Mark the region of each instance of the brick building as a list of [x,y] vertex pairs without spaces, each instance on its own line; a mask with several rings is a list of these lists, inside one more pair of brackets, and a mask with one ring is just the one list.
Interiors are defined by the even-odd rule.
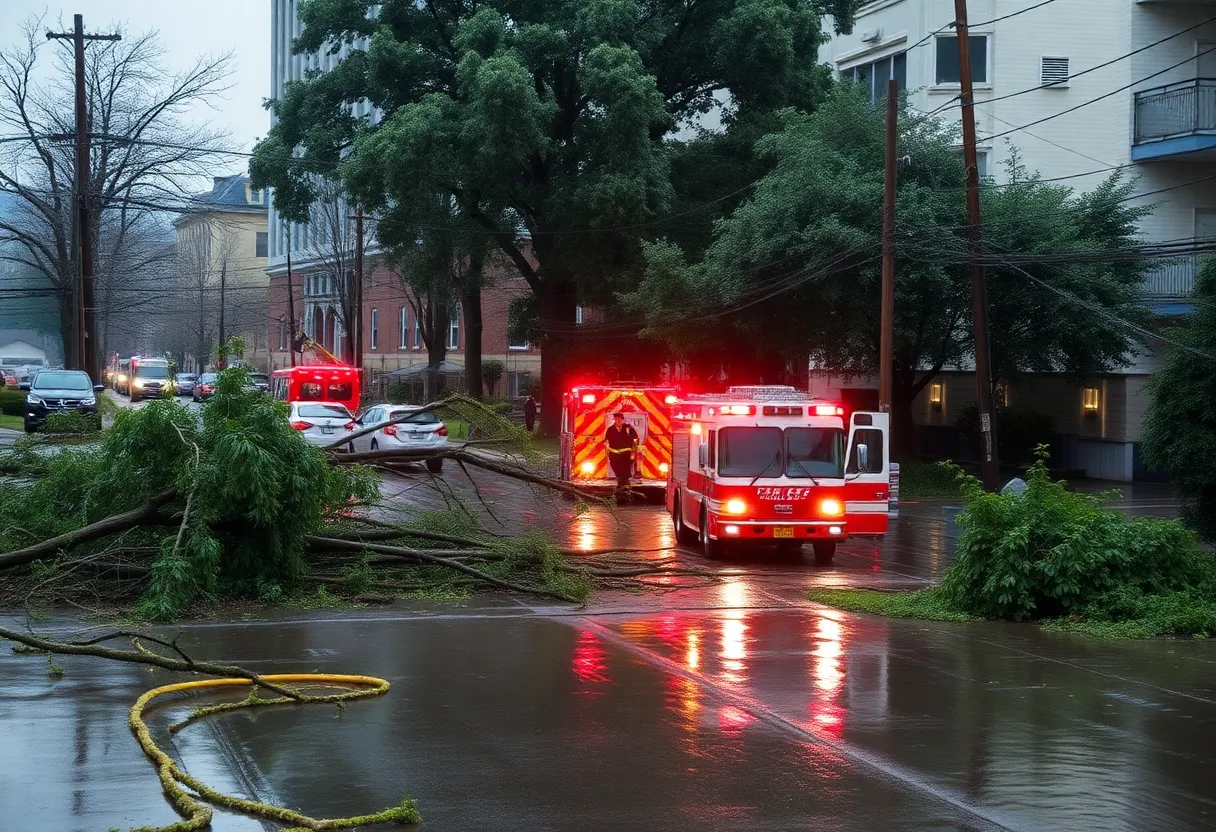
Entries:
[[[375,375],[427,362],[428,355],[409,296],[397,275],[380,266],[374,267],[365,283],[363,317],[364,367]],[[482,293],[483,336],[482,345],[483,360],[500,360],[506,369],[495,394],[511,396],[521,395],[529,378],[540,378],[540,350],[527,342],[511,343],[508,334],[508,310],[512,300],[529,291],[523,280],[503,272]],[[293,269],[292,281],[296,319],[308,335],[343,360],[350,361],[332,278],[325,274]],[[292,329],[288,317],[286,270],[273,270],[270,279],[269,318],[270,323],[271,369],[290,365],[289,347]],[[457,365],[463,364],[468,335],[462,310],[457,308],[447,332],[447,361]]]

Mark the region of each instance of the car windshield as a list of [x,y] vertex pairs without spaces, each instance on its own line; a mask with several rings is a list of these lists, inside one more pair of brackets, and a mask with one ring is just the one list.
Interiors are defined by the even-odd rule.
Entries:
[[318,419],[332,418],[341,419],[351,419],[350,413],[344,406],[337,404],[307,404],[298,407],[297,412],[301,418]]
[[836,428],[808,428],[790,428],[785,430],[786,448],[785,474],[793,478],[819,477],[832,478],[843,477],[845,435],[843,430]]
[[782,469],[782,429],[774,427],[735,427],[719,430],[718,470],[721,475],[743,477],[780,476]]
[[137,372],[137,377],[145,379],[169,379],[168,367],[164,365],[139,365]]
[[200,376],[198,380],[200,383],[207,384],[214,384],[216,380],[217,375],[213,373],[205,373]]
[[257,384],[268,384],[269,380],[268,376],[264,374],[252,374],[249,376],[251,383]]
[[429,411],[418,413],[411,415],[412,411],[404,410],[398,410],[391,413],[388,419],[397,420],[407,416],[409,417],[404,419],[405,424],[430,425],[437,424],[440,420],[434,413]]
[[36,377],[33,384],[33,389],[57,389],[77,391],[92,391],[92,384],[89,378],[85,373],[77,372],[52,372],[42,371]]
[[186,382],[195,380],[195,375],[187,373],[182,374],[177,374],[176,379],[180,382]]

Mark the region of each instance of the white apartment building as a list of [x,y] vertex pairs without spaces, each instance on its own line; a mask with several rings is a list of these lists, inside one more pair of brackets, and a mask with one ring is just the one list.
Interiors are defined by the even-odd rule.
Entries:
[[[1140,202],[1157,206],[1141,227],[1147,241],[1170,241],[1216,237],[1216,0],[1054,0],[1034,9],[1039,0],[971,0],[968,6],[981,173],[1003,182],[1005,161],[1016,146],[1027,168],[1085,192],[1122,166],[1136,179]],[[958,119],[959,67],[953,0],[874,0],[861,6],[852,35],[833,36],[820,55],[840,75],[868,85],[874,98],[884,97],[888,79],[895,76],[916,110]],[[1148,354],[1127,370],[1079,383],[1045,377],[1016,381],[1008,392],[1010,406],[1050,413],[1062,438],[1064,459],[1052,462],[1086,470],[1091,476],[1126,481],[1147,476],[1138,458],[1138,438],[1145,405],[1142,389],[1156,361]],[[1163,316],[1184,315],[1190,308],[1186,298],[1194,282],[1195,257],[1178,257],[1153,270],[1145,280],[1145,299]],[[960,409],[974,402],[972,375],[964,373],[942,379],[918,402],[917,421],[926,426],[949,426]],[[821,376],[815,382],[825,391],[872,383]]]

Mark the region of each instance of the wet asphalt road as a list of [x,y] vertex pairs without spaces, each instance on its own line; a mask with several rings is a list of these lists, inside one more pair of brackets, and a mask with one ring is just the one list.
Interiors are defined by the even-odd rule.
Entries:
[[[223,790],[281,803],[318,816],[341,816],[379,809],[407,794],[419,800],[426,830],[1105,830],[1216,830],[1216,644],[1209,642],[1104,642],[1017,625],[892,621],[825,610],[802,599],[810,585],[923,586],[950,563],[953,511],[941,503],[906,504],[887,539],[845,543],[833,568],[823,569],[758,550],[712,565],[693,552],[672,549],[670,521],[659,507],[639,506],[576,515],[571,504],[480,474],[484,507],[455,471],[448,474],[453,490],[506,532],[534,526],[557,530],[569,545],[589,549],[620,544],[659,549],[635,556],[714,568],[724,582],[672,579],[662,593],[600,593],[586,609],[516,598],[482,598],[459,604],[403,604],[393,608],[188,626],[173,630],[190,653],[270,672],[336,672],[381,675],[394,685],[387,697],[334,708],[289,708],[215,717],[170,738],[163,727],[184,715],[197,699],[153,712],[153,729],[190,772]],[[174,821],[126,725],[126,709],[142,690],[171,681],[168,673],[64,657],[65,677],[48,679],[45,659],[4,653],[0,662],[0,830],[95,830]],[[406,480],[392,480],[384,491],[398,509],[442,504],[433,491]],[[1174,510],[1159,488],[1130,491],[1123,506],[1138,513],[1169,515]],[[262,830],[256,822],[219,813],[215,830]]]

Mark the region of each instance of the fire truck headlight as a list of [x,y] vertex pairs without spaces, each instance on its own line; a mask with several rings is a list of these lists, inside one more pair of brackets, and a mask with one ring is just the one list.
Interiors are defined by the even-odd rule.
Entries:
[[740,532],[740,527],[736,525],[725,525],[724,530],[725,534],[730,535],[738,535]]
[[118,381],[122,383],[125,383],[128,379],[126,375],[120,373],[118,376]]
[[829,533],[832,535],[841,535],[843,530],[841,526],[829,526]]
[[669,467],[667,463],[660,463],[658,467],[660,473],[664,475],[668,474],[669,470]]
[[839,500],[833,499],[825,499],[820,502],[819,507],[819,512],[821,516],[828,517],[837,517],[844,515],[844,509],[842,504]]
[[589,460],[583,462],[580,467],[581,472],[585,475],[592,475],[595,471],[595,463]]
[[741,499],[737,498],[733,498],[726,501],[724,505],[724,510],[726,514],[738,516],[747,513],[747,504]]
[[145,385],[143,381],[137,378],[133,382],[133,386],[138,389],[142,389]]

